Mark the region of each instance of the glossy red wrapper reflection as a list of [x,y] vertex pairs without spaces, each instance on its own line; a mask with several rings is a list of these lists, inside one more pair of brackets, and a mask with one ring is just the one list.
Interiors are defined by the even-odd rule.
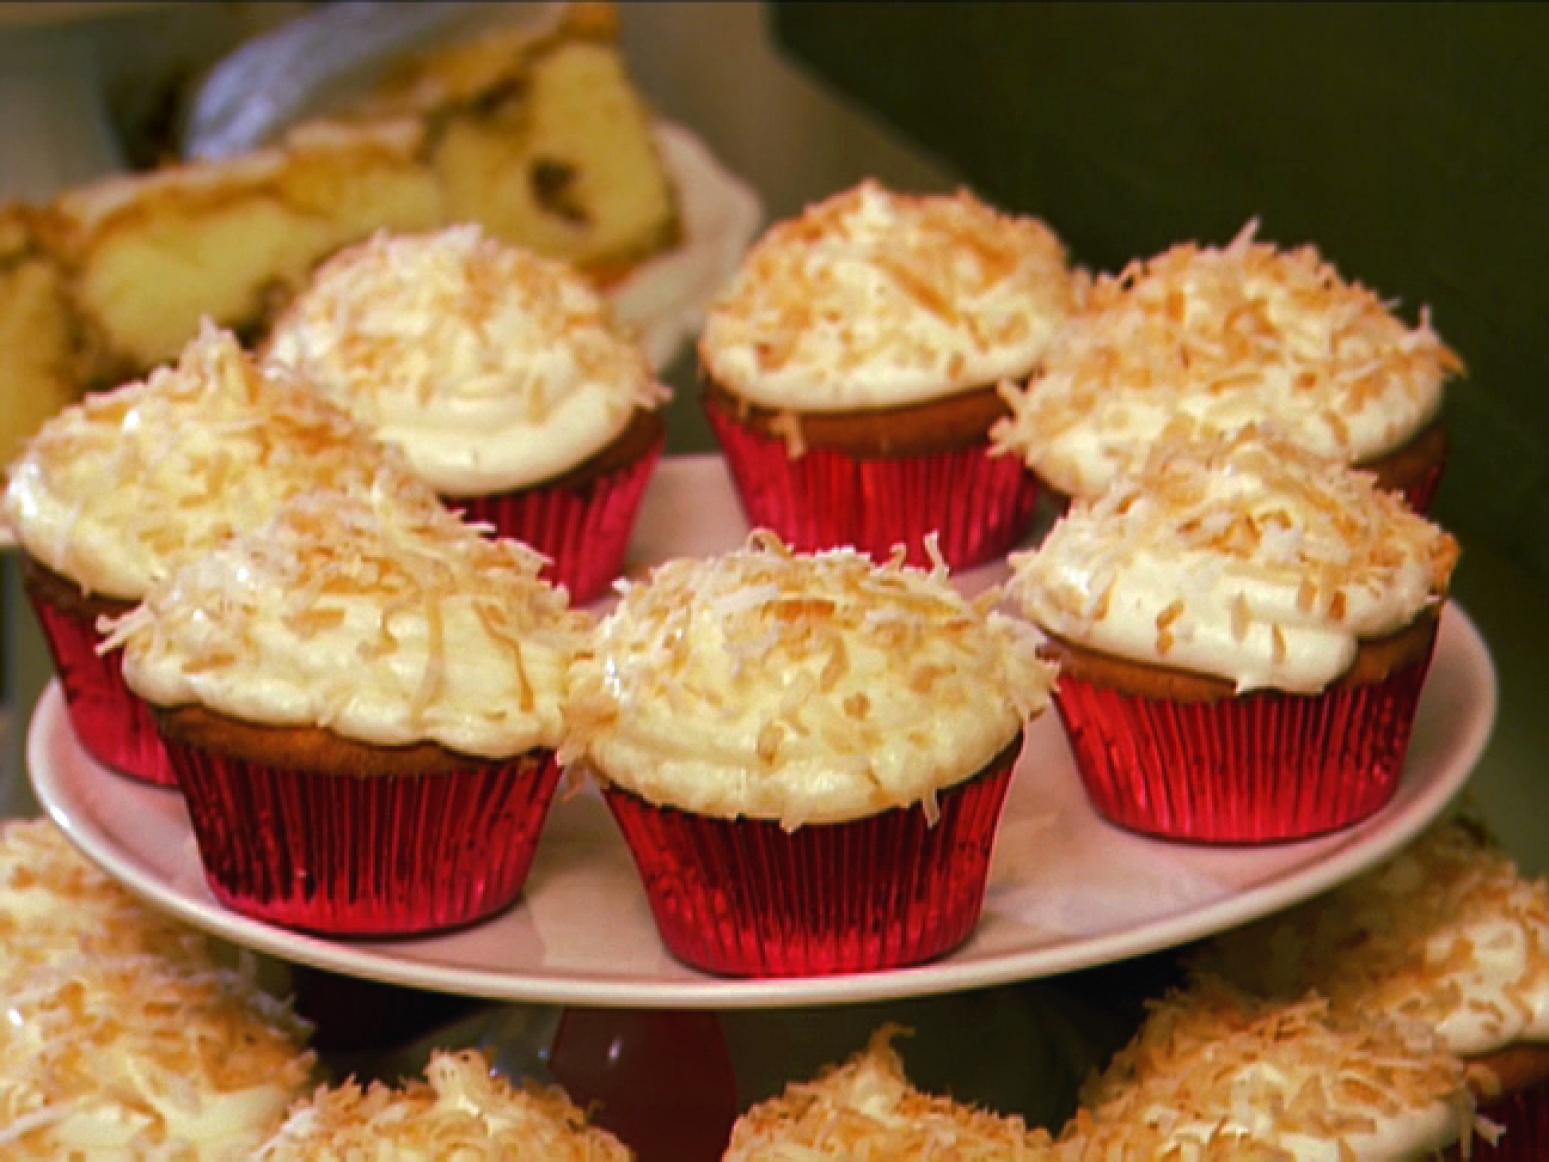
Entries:
[[796,550],[807,551],[850,545],[879,560],[887,560],[896,544],[905,544],[911,564],[930,564],[923,544],[928,533],[937,532],[940,554],[952,568],[966,568],[999,557],[1017,544],[1036,516],[1038,481],[1014,456],[990,456],[985,441],[948,452],[892,458],[862,458],[819,447],[792,458],[783,440],[765,437],[711,406],[707,413],[724,451],[744,510],[751,525],[770,528]]
[[481,497],[442,498],[448,507],[461,510],[466,521],[489,523],[500,536],[520,540],[547,556],[552,563],[542,572],[547,581],[567,588],[573,604],[584,604],[606,593],[614,580],[622,574],[632,534],[649,480],[660,458],[664,442],[660,438],[643,458],[578,486],[546,486]]
[[982,908],[994,836],[1021,740],[982,774],[938,794],[939,817],[933,826],[919,804],[848,822],[807,825],[788,832],[775,821],[715,818],[653,805],[619,787],[607,786],[603,792],[636,861],[662,941],[685,964],[711,972],[739,976],[810,976],[884,969],[927,961],[959,947],[973,931]]
[[536,751],[505,764],[472,766],[463,771],[422,775],[361,777],[268,767],[168,738],[166,744],[182,785],[207,882],[219,902],[239,913],[286,927],[337,936],[397,936],[442,930],[469,924],[504,909],[517,898],[530,868],[560,771],[551,751]]

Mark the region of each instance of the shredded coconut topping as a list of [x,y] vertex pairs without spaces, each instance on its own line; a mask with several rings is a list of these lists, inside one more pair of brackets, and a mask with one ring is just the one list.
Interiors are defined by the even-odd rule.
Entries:
[[757,1104],[737,1121],[723,1162],[819,1162],[825,1158],[853,1162],[929,1162],[948,1158],[958,1162],[1039,1162],[1056,1157],[1047,1133],[1028,1129],[1020,1117],[1003,1117],[939,1096],[923,1094],[910,1085],[891,1040],[900,1030],[886,1025],[873,1034],[869,1046],[844,1065],[828,1068],[814,1081],[790,1084],[782,1096]]
[[898,195],[869,180],[769,230],[748,254],[738,274],[712,307],[700,346],[701,361],[718,383],[745,398],[770,407],[818,411],[884,407],[932,398],[1028,374],[1078,296],[1061,243],[1045,225],[1035,219],[999,214],[964,190],[951,197]]
[[602,776],[652,801],[715,816],[777,818],[787,827],[853,818],[917,802],[978,773],[1015,738],[1024,721],[1047,706],[1053,671],[1036,657],[1036,634],[992,609],[995,591],[972,603],[951,584],[944,564],[928,570],[906,567],[900,554],[882,567],[850,548],[796,555],[769,532],[755,531],[743,549],[709,560],[677,560],[658,566],[644,583],[622,583],[622,599],[571,672],[570,741],[561,757],[584,757]]
[[1096,281],[1085,306],[1052,340],[1041,369],[1023,388],[1001,385],[1013,414],[991,433],[996,446],[1015,453],[1060,491],[1073,496],[1095,495],[1113,476],[1144,456],[1150,441],[1176,416],[1185,415],[1211,429],[1226,431],[1270,419],[1299,444],[1324,457],[1349,463],[1371,460],[1402,445],[1438,412],[1445,378],[1463,370],[1461,361],[1432,330],[1426,310],[1410,329],[1369,288],[1344,281],[1311,245],[1287,252],[1255,241],[1257,222],[1252,222],[1223,250],[1185,244]]
[[1455,1053],[1478,1056],[1520,1041],[1549,1042],[1549,880],[1522,878],[1510,858],[1469,824],[1454,821],[1438,825],[1386,864],[1299,908],[1218,938],[1204,952],[1201,964],[1252,990],[1276,995],[1315,987],[1337,1006],[1352,1011],[1376,1011],[1425,1023]]
[[480,495],[540,482],[580,463],[620,434],[636,409],[658,407],[667,397],[642,350],[613,324],[606,300],[571,268],[485,235],[475,224],[423,235],[378,235],[326,261],[280,319],[270,336],[265,362],[298,374],[389,441],[402,447],[415,470],[440,493],[459,496]]
[[422,1081],[412,1079],[396,1090],[377,1082],[364,1089],[353,1079],[333,1088],[321,1087],[309,1100],[296,1104],[283,1126],[254,1154],[254,1162],[350,1162],[390,1158],[400,1162],[440,1162],[469,1159],[520,1159],[532,1162],[628,1162],[631,1152],[608,1132],[588,1125],[584,1114],[559,1089],[517,1088],[490,1072],[490,1065],[476,1052],[433,1052]]
[[395,472],[405,490],[414,484],[405,467],[342,412],[296,384],[262,377],[231,335],[207,323],[174,365],[156,370],[146,381],[88,396],[47,423],[11,468],[3,511],[26,552],[89,591],[134,601],[180,562],[214,547],[234,533],[263,523],[291,496],[320,489],[358,491]]
[[322,493],[298,497],[268,526],[191,563],[151,590],[143,604],[111,625],[107,648],[125,646],[124,675],[132,690],[158,706],[200,704],[247,721],[276,726],[322,726],[351,739],[388,746],[431,740],[461,753],[498,758],[559,744],[565,670],[586,635],[588,616],[568,609],[566,593],[537,577],[543,559],[518,541],[488,539],[444,510],[431,495],[382,490],[369,497]]
[[1120,477],[1099,498],[1077,500],[1037,550],[1012,556],[1011,596],[1025,614],[1049,633],[1118,656],[1234,680],[1240,690],[1264,687],[1303,692],[1319,691],[1348,670],[1361,640],[1394,633],[1444,597],[1458,554],[1456,540],[1374,485],[1371,475],[1335,467],[1275,436],[1249,427],[1229,437],[1196,439],[1194,431],[1164,433],[1144,465]]
[[1440,1048],[1427,1030],[1376,1015],[1343,1016],[1318,997],[1274,1004],[1250,999],[1215,980],[1203,979],[1191,989],[1155,1002],[1139,1034],[1082,1093],[1083,1108],[1062,1134],[1061,1146],[1073,1159],[1104,1160],[1297,1162],[1304,1160],[1395,1162],[1426,1156],[1470,1132],[1473,1106],[1465,1063]]

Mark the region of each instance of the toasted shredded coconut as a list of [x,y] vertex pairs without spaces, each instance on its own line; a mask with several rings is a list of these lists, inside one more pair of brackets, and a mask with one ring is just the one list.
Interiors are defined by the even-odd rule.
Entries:
[[1023,722],[1047,706],[1053,671],[1036,657],[1036,637],[1027,627],[988,609],[996,598],[971,603],[952,586],[944,564],[927,571],[905,566],[901,553],[882,567],[852,549],[796,555],[769,532],[756,531],[742,549],[710,560],[677,560],[658,566],[644,582],[624,584],[622,600],[571,672],[567,758],[583,758],[611,780],[651,800],[709,814],[780,819],[787,827],[850,818],[916,802],[977,773],[1014,739]]
[[851,1162],[1031,1162],[1056,1158],[1049,1136],[1041,1130],[1029,1130],[1020,1117],[1004,1117],[939,1096],[923,1094],[910,1084],[891,1041],[901,1030],[886,1025],[874,1033],[868,1047],[842,1066],[829,1067],[813,1081],[790,1084],[782,1095],[754,1106],[735,1124],[724,1162],[820,1162],[823,1158]]
[[1038,371],[1024,387],[1001,385],[1014,414],[991,433],[996,446],[1016,454],[1067,495],[1092,495],[1145,454],[1152,438],[1177,416],[1187,416],[1211,430],[1231,432],[1246,423],[1273,421],[1296,443],[1328,459],[1360,463],[1401,446],[1438,412],[1444,380],[1463,371],[1462,360],[1435,334],[1423,309],[1417,327],[1409,328],[1368,288],[1344,280],[1310,245],[1286,252],[1255,240],[1257,222],[1252,222],[1222,250],[1185,244],[1096,281],[1083,309],[1055,335]]

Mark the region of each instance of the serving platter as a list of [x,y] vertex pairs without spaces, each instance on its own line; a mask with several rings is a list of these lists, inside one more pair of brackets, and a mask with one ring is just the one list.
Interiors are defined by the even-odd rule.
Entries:
[[[34,789],[46,810],[85,854],[147,901],[229,941],[314,967],[398,985],[505,1000],[618,1007],[735,1009],[860,1002],[936,994],[1045,976],[1131,957],[1220,931],[1298,902],[1363,871],[1406,843],[1442,812],[1466,782],[1494,724],[1495,674],[1485,643],[1462,609],[1450,605],[1444,613],[1401,787],[1388,807],[1356,827],[1314,840],[1261,847],[1205,848],[1145,839],[1102,822],[1084,799],[1057,717],[1050,711],[1032,724],[1011,788],[997,841],[982,921],[967,944],[938,962],[900,970],[802,979],[728,979],[701,974],[674,961],[660,943],[628,852],[599,796],[590,787],[576,790],[554,803],[524,896],[510,910],[479,925],[444,935],[403,940],[339,941],[296,933],[234,914],[217,903],[205,885],[181,796],[116,775],[95,763],[74,741],[57,682],[43,694],[29,726],[27,758]],[[635,538],[631,571],[674,556],[713,553],[739,545],[748,529],[717,457],[681,457],[665,461],[650,487]],[[963,588],[977,592],[1003,579],[1003,566],[988,566],[959,576]]]

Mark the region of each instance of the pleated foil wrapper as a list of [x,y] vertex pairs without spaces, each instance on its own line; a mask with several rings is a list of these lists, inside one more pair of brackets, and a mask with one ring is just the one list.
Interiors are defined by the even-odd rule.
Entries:
[[545,486],[480,497],[442,498],[449,508],[461,510],[466,521],[492,524],[499,536],[520,540],[551,559],[542,574],[550,583],[567,588],[573,604],[585,604],[606,593],[623,571],[633,531],[649,480],[661,456],[665,438],[661,438],[640,459],[576,486]]
[[534,751],[503,764],[475,764],[465,770],[422,775],[362,776],[271,767],[167,737],[166,744],[184,792],[207,883],[220,903],[244,915],[290,928],[333,936],[402,936],[457,928],[498,913],[516,900],[528,874],[560,773],[552,751]]
[[1131,695],[1062,673],[1054,700],[1090,803],[1102,817],[1126,829],[1168,839],[1221,844],[1266,843],[1312,837],[1352,825],[1385,807],[1398,788],[1429,659],[1428,654],[1373,684],[1331,688],[1317,695],[1256,691],[1214,701],[1185,702]]
[[[1493,1145],[1479,1136],[1473,1138],[1468,1158],[1475,1162],[1542,1162],[1549,1157],[1549,1082],[1541,1082],[1479,1103],[1478,1115],[1500,1129],[1500,1136]],[[1455,1146],[1444,1155],[1450,1162],[1465,1158],[1460,1147]]]
[[659,933],[671,954],[690,966],[722,975],[788,977],[874,971],[924,962],[952,951],[969,938],[981,914],[993,841],[1019,746],[983,772],[938,794],[939,818],[931,825],[919,803],[852,821],[785,829],[776,821],[716,818],[652,804],[614,785],[605,785],[604,794],[637,865]]
[[790,546],[803,552],[850,545],[880,561],[888,558],[897,544],[905,545],[910,564],[930,565],[924,546],[926,535],[936,532],[940,554],[953,569],[967,568],[1002,556],[1019,542],[1035,519],[1039,489],[1036,478],[1013,456],[989,456],[986,441],[939,453],[895,457],[861,457],[830,449],[811,448],[793,459],[782,439],[765,437],[712,405],[706,412],[722,447],[747,518],[753,526],[771,528]]
[[24,588],[39,620],[58,673],[71,725],[79,743],[96,761],[121,774],[159,786],[177,786],[176,775],[164,749],[151,709],[128,689],[122,675],[122,650],[99,654],[96,649],[102,638],[95,627],[98,616],[117,616],[134,608],[134,603],[74,594],[68,605],[60,601],[60,586],[71,584],[66,579],[47,572],[29,559],[23,568]]

